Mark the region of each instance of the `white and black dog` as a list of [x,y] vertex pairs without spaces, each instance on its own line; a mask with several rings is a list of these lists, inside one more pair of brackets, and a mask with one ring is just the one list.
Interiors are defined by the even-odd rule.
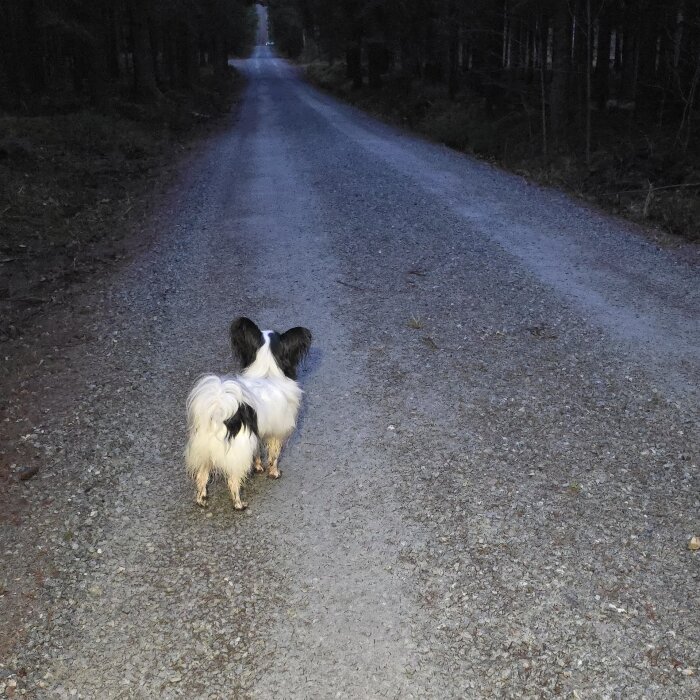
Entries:
[[302,391],[296,380],[298,364],[308,352],[312,338],[311,331],[302,327],[295,327],[281,334],[274,331],[262,331],[249,318],[239,318],[232,322],[230,330],[231,347],[243,366],[242,373],[236,376],[205,375],[197,381],[187,400],[189,436],[185,454],[187,469],[196,484],[196,500],[199,505],[206,506],[207,486],[211,472],[220,473],[226,478],[235,509],[242,510],[248,506],[240,497],[240,487],[253,466],[257,472],[263,472],[259,441],[265,442],[268,459],[268,478],[279,479],[278,459],[283,445],[295,427]]

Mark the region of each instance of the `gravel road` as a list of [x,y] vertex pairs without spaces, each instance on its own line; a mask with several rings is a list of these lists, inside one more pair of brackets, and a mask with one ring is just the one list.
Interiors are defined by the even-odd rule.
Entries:
[[[232,126],[209,140],[154,219],[142,223],[152,242],[110,278],[86,284],[29,335],[3,345],[3,384],[11,399],[3,429],[43,455],[38,476],[9,486],[30,514],[2,522],[2,604],[17,615],[17,633],[0,664],[0,687],[7,695],[40,698],[685,698],[700,697],[700,557],[686,547],[692,534],[700,534],[698,265],[675,249],[661,249],[637,230],[556,193],[380,123],[306,86],[289,66],[262,47],[240,66],[250,83]],[[182,464],[185,395],[200,372],[233,369],[226,338],[228,321],[241,313],[279,331],[298,324],[313,329],[315,344],[300,378],[306,393],[299,428],[282,455],[280,481],[253,478],[246,490],[247,512],[234,512],[223,484],[215,485],[207,511],[197,507]]]

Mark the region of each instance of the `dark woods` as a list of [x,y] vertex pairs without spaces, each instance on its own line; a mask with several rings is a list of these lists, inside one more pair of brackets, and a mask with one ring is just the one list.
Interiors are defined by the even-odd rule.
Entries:
[[247,0],[0,0],[0,263],[0,342],[17,336],[33,316],[62,298],[64,290],[115,267],[149,231],[143,223],[196,141],[227,118],[244,82],[228,63],[229,54],[244,54],[254,41],[256,18],[254,5]]
[[109,94],[117,90],[128,91],[146,99],[160,99],[163,90],[190,89],[203,74],[221,78],[226,75],[229,52],[243,52],[252,41],[254,26],[252,3],[245,0],[3,0],[0,4],[0,107],[32,112],[47,106],[70,105],[71,101],[82,100],[98,104]]
[[[700,215],[697,198],[700,170],[697,165],[700,76],[700,0],[337,0],[270,0],[270,13],[274,39],[287,54],[327,62],[331,67],[318,82],[338,80],[340,69],[351,101],[379,101],[365,94],[386,95],[386,104],[372,107],[451,145],[476,152],[517,168],[536,159],[548,169],[539,179],[563,185],[621,209],[633,206],[641,218],[665,218],[670,198],[682,197],[687,204],[678,221],[662,221],[672,229],[685,230]],[[555,163],[564,156],[578,165]],[[637,190],[627,203],[625,191]]]
[[[272,35],[281,53],[315,62],[315,80],[350,100],[448,144],[494,160],[539,181],[564,187],[635,218],[654,220],[670,230],[700,239],[700,135],[700,0],[268,0]],[[1,0],[0,5],[0,108],[12,114],[39,114],[113,105],[120,114],[140,120],[139,109],[160,118],[167,111],[169,124],[190,123],[193,114],[216,112],[229,53],[244,53],[254,40],[255,14],[251,0]],[[170,109],[182,94],[189,108]]]
[[360,87],[365,63],[367,83],[378,87],[388,70],[399,71],[404,78],[417,78],[444,85],[452,98],[463,88],[482,95],[488,109],[498,107],[502,101],[538,91],[544,113],[541,126],[542,148],[546,150],[549,140],[561,138],[572,125],[580,134],[590,111],[653,111],[658,121],[676,120],[678,144],[686,148],[692,135],[692,124],[700,78],[700,2],[694,0],[375,0],[271,0],[273,29],[283,49],[294,56],[310,45],[326,60],[346,59],[348,76]]

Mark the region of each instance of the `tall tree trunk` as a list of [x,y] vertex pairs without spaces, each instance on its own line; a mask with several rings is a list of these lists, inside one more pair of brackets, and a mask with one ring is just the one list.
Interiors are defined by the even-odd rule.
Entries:
[[91,14],[90,32],[93,38],[87,49],[86,55],[90,63],[87,72],[88,76],[87,80],[89,93],[93,104],[101,106],[105,103],[108,93],[108,86],[111,78],[109,64],[112,59],[110,55],[114,47],[110,41],[114,31],[112,14],[103,2],[94,4],[90,10]]
[[589,36],[587,21],[587,14],[588,0],[577,0],[575,4],[575,19],[574,24],[575,28],[573,54],[573,66],[572,79],[570,83],[570,89],[575,100],[575,120],[578,132],[581,133],[585,128],[585,122],[587,111],[586,103],[588,73],[587,64]]
[[458,61],[459,39],[459,28],[456,10],[456,0],[449,0],[448,11],[448,95],[451,100],[455,98],[458,88]]
[[214,74],[217,80],[221,82],[225,80],[228,74],[228,54],[226,38],[222,30],[216,30],[213,37],[212,42],[213,50]]
[[380,88],[382,84],[382,74],[386,72],[387,68],[387,49],[386,44],[383,40],[377,39],[366,41],[368,68],[368,83],[370,88]]
[[[560,2],[553,20],[554,26],[552,65],[552,79],[550,89],[550,108],[552,132],[553,138],[557,141],[561,141],[565,137],[568,120],[568,96],[570,65],[572,23],[567,2]],[[546,62],[546,56],[542,56],[541,60]]]
[[128,0],[128,6],[132,28],[132,44],[134,68],[134,91],[141,98],[156,98],[161,95],[157,85],[153,64],[148,19],[149,3],[145,0]]
[[[542,17],[539,23],[540,66],[539,67],[540,82],[542,141],[542,153],[545,159],[548,155],[547,109],[546,96],[547,50],[549,31],[549,26],[546,19]],[[533,42],[536,35],[537,33],[533,33]]]
[[110,7],[106,10],[105,17],[104,39],[105,43],[105,56],[107,73],[110,79],[115,81],[119,79],[120,75],[119,52],[119,35],[117,13],[114,7]]
[[43,0],[24,0],[24,25],[20,37],[23,56],[21,69],[26,78],[27,87],[32,95],[36,95],[44,91],[46,84],[46,79],[44,67],[44,34],[40,27],[40,18],[43,11]]
[[591,157],[591,145],[592,135],[591,112],[592,88],[592,52],[593,38],[592,23],[591,0],[585,0],[586,4],[586,86],[585,105],[586,127],[585,159],[587,165],[590,165]]
[[631,103],[635,101],[637,89],[639,40],[638,29],[639,18],[635,11],[631,9],[625,14],[625,24],[623,32],[622,57],[622,93],[621,97],[624,102]]
[[660,9],[657,5],[651,5],[640,19],[637,68],[638,82],[642,87],[639,96],[646,106],[652,105],[658,96],[656,85],[656,66],[660,32],[663,25]]
[[21,53],[19,49],[19,30],[22,25],[20,0],[9,0],[4,3],[0,3],[0,26],[2,33],[0,37],[0,79],[7,88],[7,94],[0,93],[0,105],[14,107],[18,105],[22,97],[22,82]]
[[196,38],[190,26],[187,21],[179,21],[177,27],[176,39],[177,55],[177,84],[183,88],[189,88],[194,84],[197,71],[197,43]]
[[604,4],[600,11],[599,18],[597,56],[594,80],[595,86],[594,90],[595,94],[595,98],[599,111],[603,111],[608,100],[609,94],[610,60],[611,36],[611,19],[609,9]]
[[161,35],[161,44],[163,48],[163,72],[168,85],[172,88],[177,84],[177,57],[175,31],[174,21],[168,21],[164,23]]
[[352,80],[352,85],[353,89],[358,89],[362,87],[361,46],[359,42],[353,41],[348,44],[346,48],[346,61],[347,77]]

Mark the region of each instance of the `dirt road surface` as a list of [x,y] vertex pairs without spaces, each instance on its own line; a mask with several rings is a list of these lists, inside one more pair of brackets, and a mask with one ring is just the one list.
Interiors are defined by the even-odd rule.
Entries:
[[[698,389],[700,367],[698,267],[674,249],[660,249],[640,232],[556,193],[375,121],[305,85],[288,65],[262,47],[240,66],[250,83],[231,127],[210,139],[154,220],[142,223],[152,241],[109,278],[86,283],[30,333],[3,345],[6,435],[34,452],[37,476],[19,481],[24,464],[12,464],[2,534],[2,606],[16,624],[1,648],[0,687],[8,696],[43,698],[700,698],[700,557],[686,546],[700,528]],[[185,395],[200,372],[235,370],[227,345],[227,324],[242,313],[268,328],[308,325],[316,341],[299,379],[306,393],[299,427],[282,455],[280,481],[252,478],[246,490],[249,510],[235,513],[222,484],[216,484],[208,510],[198,508],[182,465]]]

